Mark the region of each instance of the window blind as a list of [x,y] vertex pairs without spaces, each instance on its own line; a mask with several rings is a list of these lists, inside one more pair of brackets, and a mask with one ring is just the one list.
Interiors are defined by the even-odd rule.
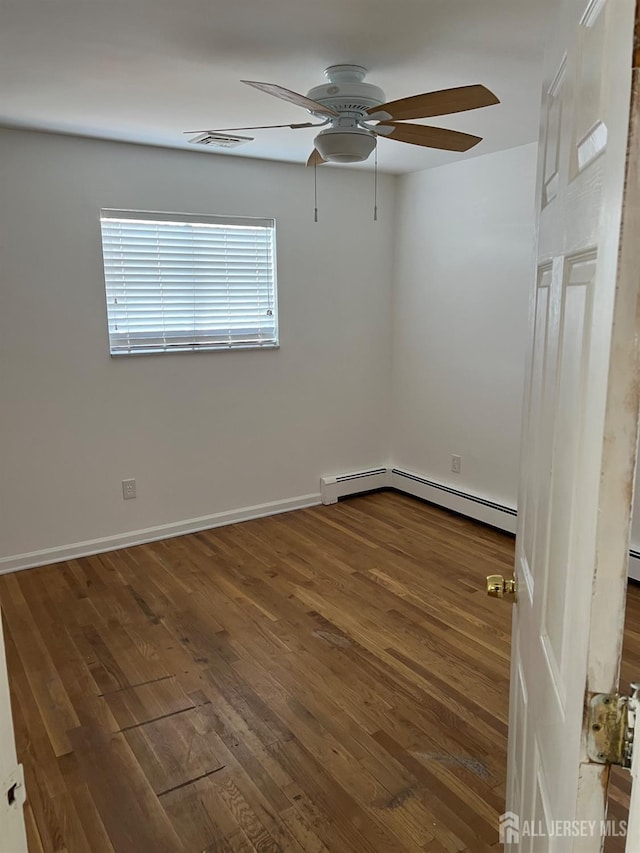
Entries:
[[264,347],[278,346],[276,285],[275,276],[275,225],[274,220],[127,211],[103,210],[100,214],[110,347],[111,355],[140,353]]

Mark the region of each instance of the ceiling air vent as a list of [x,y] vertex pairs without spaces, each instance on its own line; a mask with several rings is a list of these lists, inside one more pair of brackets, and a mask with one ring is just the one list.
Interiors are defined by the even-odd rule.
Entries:
[[188,143],[226,149],[234,148],[247,142],[252,141],[253,137],[248,137],[215,133],[204,132],[190,139]]

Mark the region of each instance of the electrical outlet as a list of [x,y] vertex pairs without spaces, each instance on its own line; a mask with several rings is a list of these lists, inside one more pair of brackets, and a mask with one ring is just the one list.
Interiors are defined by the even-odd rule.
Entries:
[[122,487],[123,499],[127,500],[136,498],[136,480],[134,479],[122,480]]
[[461,470],[461,456],[453,454],[451,457],[451,471],[454,473],[459,474]]

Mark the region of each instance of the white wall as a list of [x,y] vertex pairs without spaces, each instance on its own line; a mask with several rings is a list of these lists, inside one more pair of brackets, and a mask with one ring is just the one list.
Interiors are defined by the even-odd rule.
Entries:
[[[305,167],[3,129],[0,133],[0,265],[0,424],[3,458],[0,480],[0,557],[8,557],[274,501],[318,495],[320,475],[379,464],[387,459],[390,380],[390,298],[395,180],[380,176],[378,223],[372,221],[373,175],[341,168],[319,169],[320,222],[313,223],[313,171]],[[108,350],[98,213],[104,207],[266,216],[276,218],[281,342],[280,350],[162,355],[111,359]],[[138,499],[122,501],[121,479],[137,478]]]
[[[515,507],[517,496],[518,462],[526,343],[528,289],[533,272],[536,143],[404,176],[399,181],[396,218],[392,386],[393,390],[392,455],[394,464],[432,479]],[[451,473],[451,454],[462,456],[461,474]]]
[[[304,167],[3,129],[0,133],[0,438],[4,452],[0,466],[0,570],[20,562],[19,555],[196,519],[267,503],[317,499],[320,476],[389,464],[508,505],[516,505],[523,374],[527,331],[527,299],[533,261],[535,144],[403,176],[380,178],[380,219],[371,221],[372,175],[337,167],[319,171],[320,223],[313,223],[313,172]],[[98,217],[100,206],[271,216],[277,218],[281,349],[274,352],[205,353],[111,359],[108,350]],[[119,482],[135,476],[139,498],[123,502]],[[462,455],[462,473],[450,472],[451,453]],[[640,513],[637,509],[634,542],[640,546]]]

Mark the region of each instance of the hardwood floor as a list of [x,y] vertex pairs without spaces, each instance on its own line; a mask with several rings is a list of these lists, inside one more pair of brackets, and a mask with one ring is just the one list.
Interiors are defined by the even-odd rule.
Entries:
[[[396,493],[378,493],[346,501],[0,577],[18,753],[25,766],[29,804],[27,815],[30,851],[142,853],[168,851],[292,851],[345,853],[410,851],[482,853],[498,849],[497,817],[504,809],[511,606],[485,597],[484,576],[494,571],[510,574],[513,556],[512,538]],[[630,589],[624,678],[640,674],[640,591]],[[620,817],[625,807],[625,775],[616,776],[612,808]]]

